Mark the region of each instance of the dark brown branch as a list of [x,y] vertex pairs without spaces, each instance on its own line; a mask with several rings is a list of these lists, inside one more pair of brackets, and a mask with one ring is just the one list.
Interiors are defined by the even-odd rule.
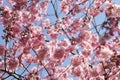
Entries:
[[58,19],[58,15],[57,12],[55,8],[55,5],[54,5],[52,0],[51,1],[51,3],[55,12],[55,15]]
[[[48,71],[46,67],[42,62],[42,61],[39,60],[39,63],[42,64],[43,67],[49,76],[51,76],[50,72]],[[32,49],[35,54],[37,57],[38,58],[39,58],[37,52],[33,49]]]
[[0,69],[0,71],[7,73],[8,75],[13,77],[18,80],[22,80],[23,79],[19,79],[13,72],[6,71],[8,70]]

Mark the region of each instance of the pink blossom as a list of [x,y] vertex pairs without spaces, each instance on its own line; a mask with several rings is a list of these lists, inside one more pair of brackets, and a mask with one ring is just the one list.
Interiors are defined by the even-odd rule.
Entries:
[[29,54],[30,52],[30,47],[25,47],[23,50],[23,54]]
[[66,39],[62,40],[58,45],[59,46],[64,46],[62,47],[67,48],[70,44],[70,42]]
[[55,21],[58,23],[62,22],[62,20],[63,19],[59,18]]
[[106,58],[110,57],[113,53],[112,49],[111,51],[109,47],[105,46],[101,46],[100,51],[99,49],[99,53],[97,53],[100,57],[105,58]]
[[94,6],[92,8],[88,9],[88,13],[92,16],[95,17],[100,13],[104,11],[103,8],[99,7],[98,6],[98,5]]
[[38,54],[38,59],[40,60],[44,60],[47,55],[48,51],[48,48],[44,47],[42,48],[37,51],[38,52],[37,56]]
[[82,30],[80,34],[79,33],[79,38],[80,38],[86,41],[87,40],[91,39],[93,34],[92,33],[88,31]]
[[94,48],[90,45],[92,44],[86,41],[82,41],[81,43],[81,47],[82,45],[83,49],[88,50],[92,50]]
[[13,0],[13,1],[17,2],[21,2],[20,3],[26,0]]
[[33,67],[30,72],[31,73],[37,75],[38,74],[38,70],[37,67]]
[[47,2],[42,2],[41,4],[41,8],[44,10],[46,10],[48,6]]
[[61,6],[61,10],[66,14],[67,14],[69,10],[69,6],[68,6],[66,1],[62,1]]
[[59,48],[57,49],[56,49],[53,55],[54,58],[59,59],[60,59],[64,56],[65,52],[64,48]]
[[3,0],[0,0],[0,5],[4,4],[3,3]]
[[94,68],[90,71],[90,75],[93,77],[95,77],[99,75],[96,68]]
[[79,66],[83,61],[84,63],[84,59],[82,55],[77,55],[73,56],[73,57],[71,61],[71,64],[75,67]]
[[40,9],[38,7],[38,5],[35,5],[30,7],[30,12],[34,14],[36,14],[40,11],[36,9]]
[[27,63],[32,63],[33,62],[33,58],[32,55],[29,55],[26,60]]
[[50,35],[51,38],[56,39],[58,38],[58,34],[56,32],[52,32]]
[[0,44],[0,56],[3,56],[6,50],[5,46],[4,46]]
[[76,46],[74,45],[70,46],[70,44],[66,49],[67,52],[71,52],[75,50],[76,50]]
[[7,0],[7,2],[11,5],[15,5],[17,3],[12,0]]
[[76,14],[81,12],[81,10],[78,4],[74,4],[73,6],[72,13],[71,13],[74,17]]
[[89,57],[91,54],[91,50],[87,50],[85,48],[82,52],[82,53],[84,56],[85,57]]
[[8,62],[8,66],[10,70],[14,70],[18,67],[19,63],[19,61],[16,57],[15,59],[12,59],[8,60],[7,64]]
[[79,65],[78,67],[73,67],[72,70],[72,74],[73,74],[78,77],[80,76],[81,72]]
[[3,17],[7,19],[11,17],[11,13],[10,15],[11,9],[10,11],[8,7],[4,7],[4,12],[3,10],[2,17]]

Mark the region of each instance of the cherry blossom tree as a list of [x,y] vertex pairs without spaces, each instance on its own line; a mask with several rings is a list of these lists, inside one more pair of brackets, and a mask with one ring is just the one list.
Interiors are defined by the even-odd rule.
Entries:
[[5,34],[0,37],[4,40],[4,43],[0,43],[0,80],[120,80],[120,22],[120,5],[116,4],[111,0],[0,0],[0,27],[3,27],[3,33]]

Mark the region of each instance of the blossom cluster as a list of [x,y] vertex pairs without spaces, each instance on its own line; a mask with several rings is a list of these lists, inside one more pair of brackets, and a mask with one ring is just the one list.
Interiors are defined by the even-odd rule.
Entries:
[[[110,0],[4,0],[0,0],[0,27],[4,27],[3,33],[5,34],[0,37],[4,40],[5,44],[0,44],[0,80],[14,80],[12,79],[19,80],[76,80],[74,79],[81,80],[120,80],[120,22],[120,7],[118,4],[114,3]],[[98,24],[97,21],[100,18],[97,16],[102,15],[103,13],[105,17],[105,21],[102,17],[102,22]]]

